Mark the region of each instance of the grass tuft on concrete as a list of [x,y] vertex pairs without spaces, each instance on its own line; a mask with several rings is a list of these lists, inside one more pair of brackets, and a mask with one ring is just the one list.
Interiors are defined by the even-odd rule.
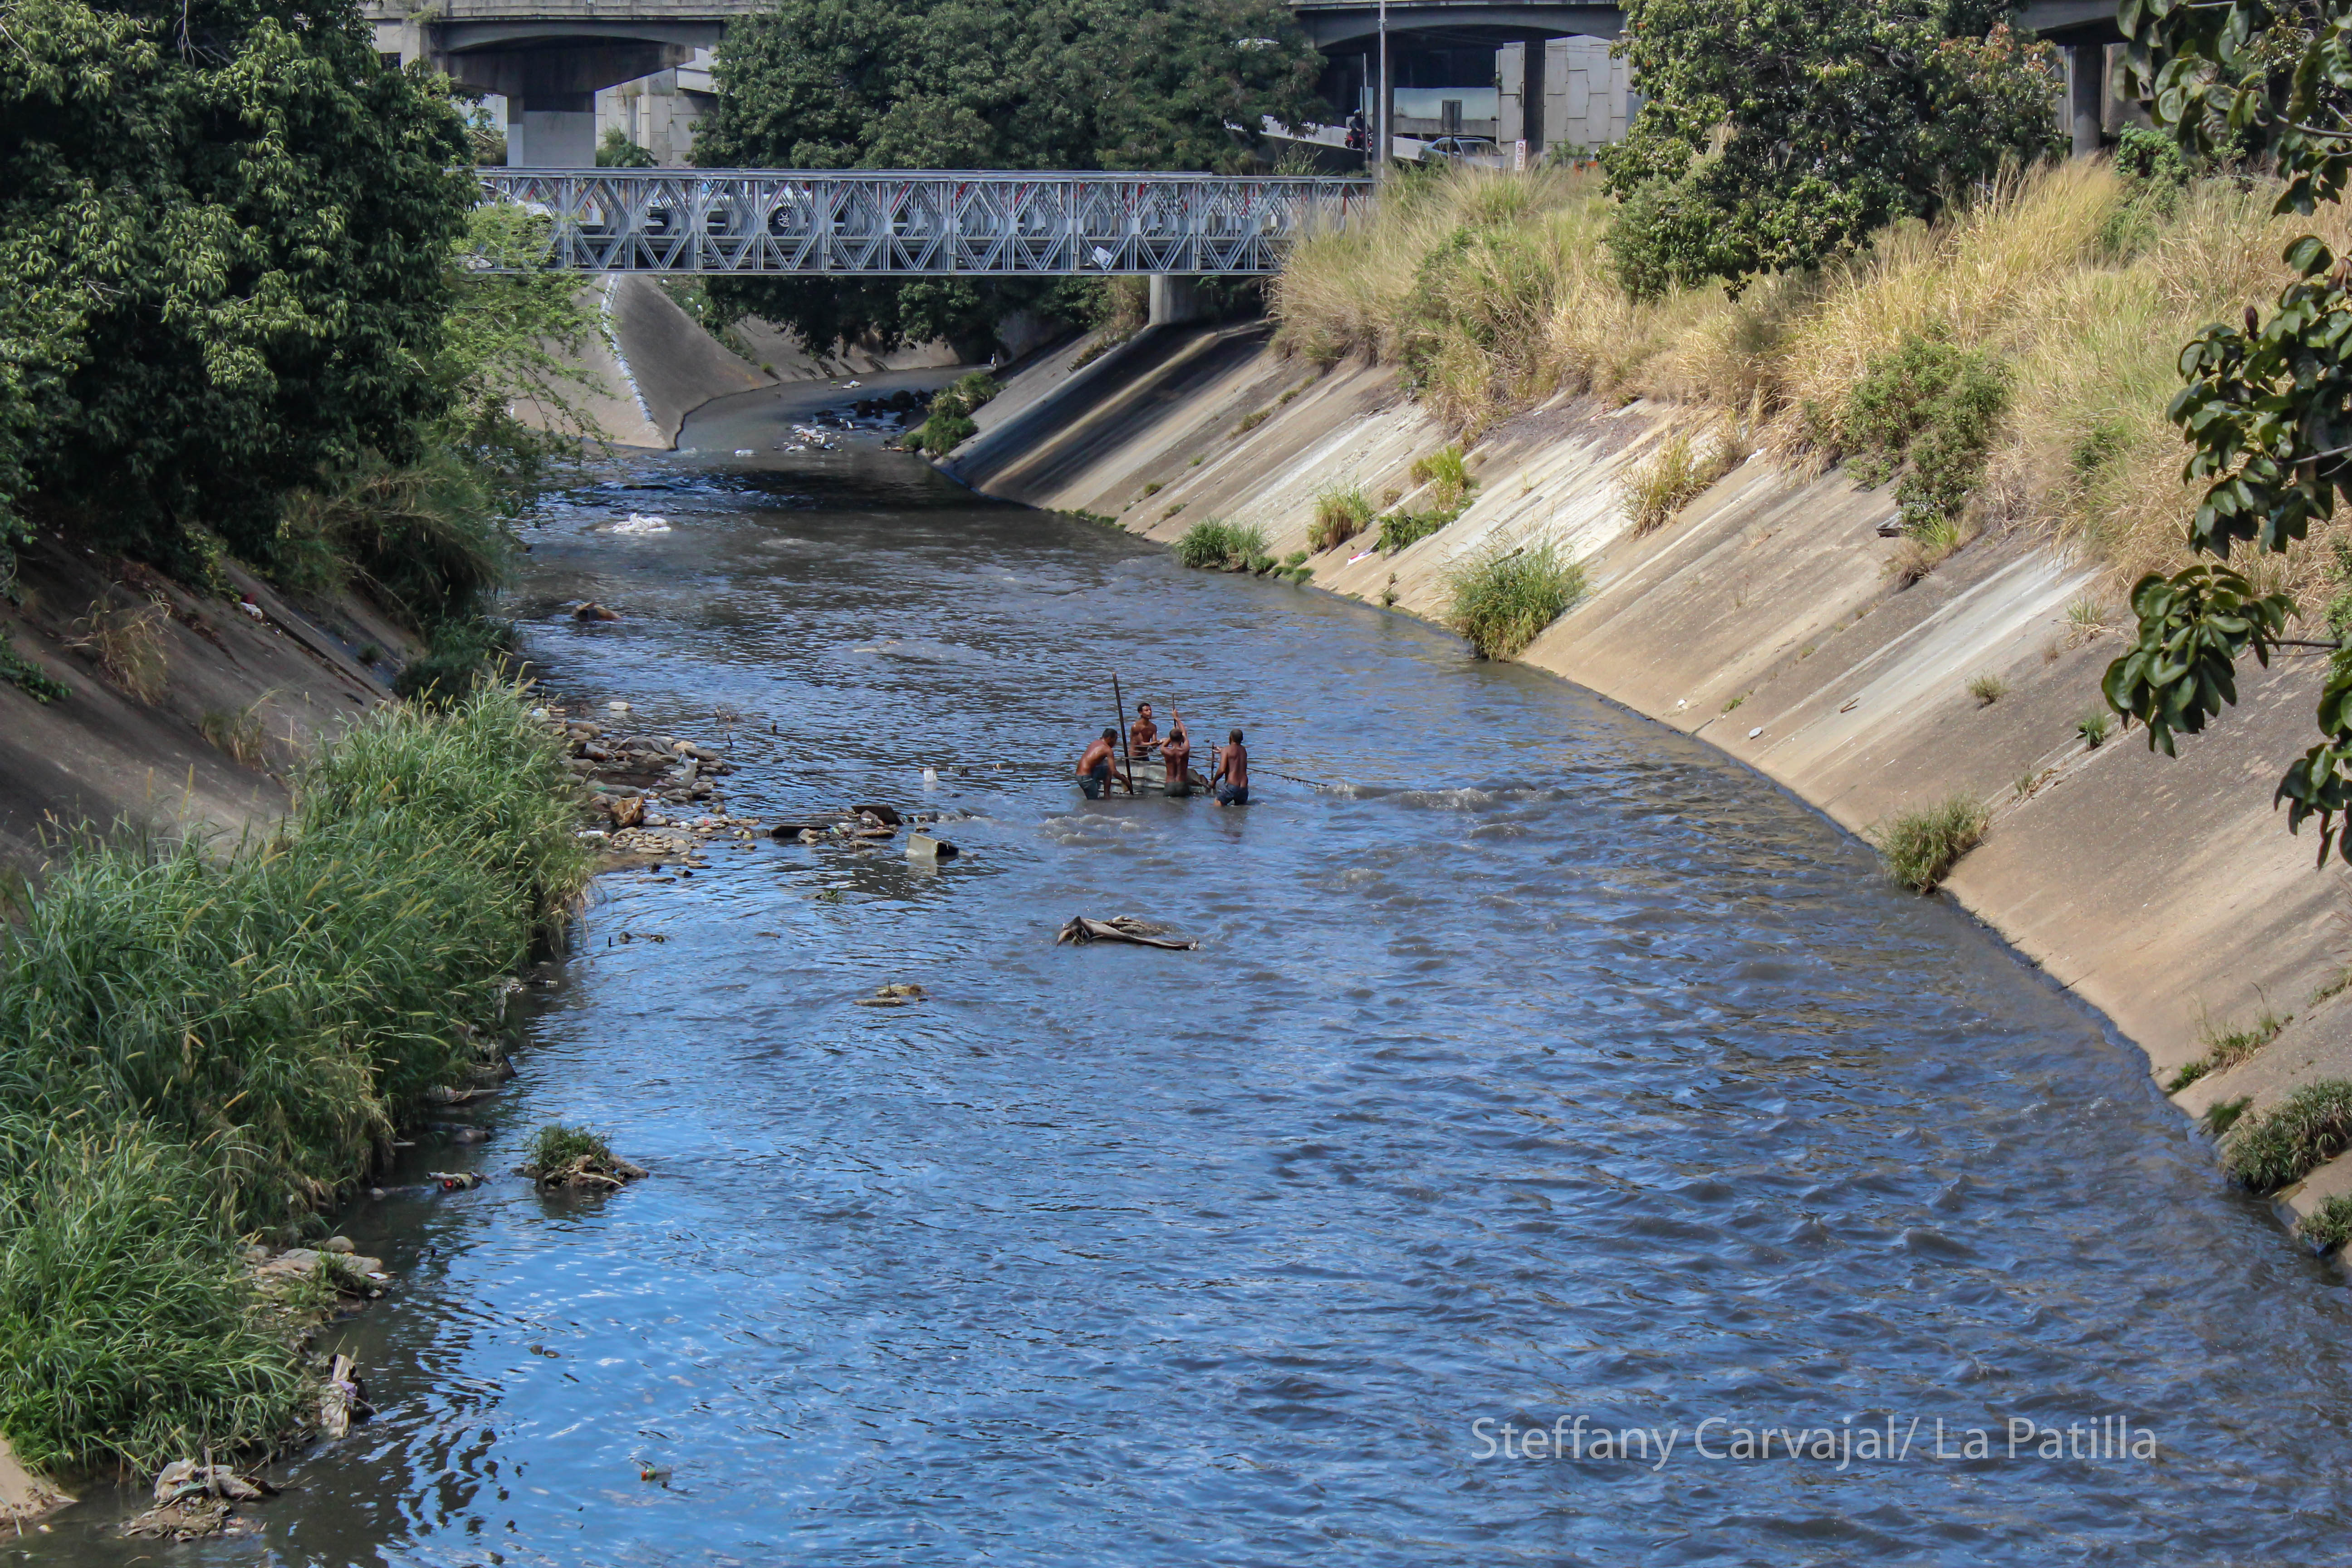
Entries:
[[2305,1085],[2263,1115],[2240,1122],[2224,1143],[2221,1156],[2224,1172],[2254,1192],[2267,1194],[2289,1185],[2352,1145],[2352,1080],[2330,1079]]
[[2297,1227],[2298,1235],[2317,1252],[2324,1254],[2337,1249],[2352,1239],[2352,1195],[2338,1194],[2326,1199],[2301,1221]]
[[1318,496],[1309,537],[1311,548],[1317,552],[1328,551],[1348,542],[1370,525],[1376,510],[1360,485],[1328,489]]
[[2252,1057],[2276,1038],[2292,1019],[2265,1008],[2254,1020],[2235,1029],[2215,1031],[2209,1026],[2203,1033],[2207,1047],[2203,1055],[2180,1068],[2167,1086],[2167,1094],[2176,1094],[2204,1077],[2233,1068]]
[[1470,642],[1482,658],[1507,658],[1523,650],[1584,595],[1587,578],[1580,563],[1562,559],[1549,543],[1478,559],[1457,569],[1450,578],[1452,599],[1447,625]]
[[1200,570],[1242,570],[1265,554],[1266,542],[1262,531],[1255,527],[1236,524],[1211,517],[1191,526],[1173,546],[1181,565]]
[[1954,865],[1981,840],[1989,824],[1990,811],[1972,796],[1956,794],[1935,806],[1899,815],[1872,828],[1870,836],[1878,847],[1886,875],[1896,883],[1922,895],[1931,891],[1947,877]]

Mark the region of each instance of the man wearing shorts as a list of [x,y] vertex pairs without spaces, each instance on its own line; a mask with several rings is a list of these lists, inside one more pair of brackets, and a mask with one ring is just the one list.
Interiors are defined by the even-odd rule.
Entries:
[[1234,729],[1230,733],[1228,744],[1219,750],[1215,773],[1213,777],[1215,798],[1220,805],[1245,805],[1248,802],[1248,782],[1247,759],[1242,730]]
[[1189,738],[1180,716],[1173,721],[1170,733],[1161,746],[1161,755],[1165,770],[1165,793],[1171,797],[1184,797],[1190,795],[1189,765],[1190,750]]
[[1108,795],[1111,783],[1114,752],[1118,734],[1116,729],[1107,727],[1079,759],[1076,770],[1082,791],[1088,800],[1101,799]]

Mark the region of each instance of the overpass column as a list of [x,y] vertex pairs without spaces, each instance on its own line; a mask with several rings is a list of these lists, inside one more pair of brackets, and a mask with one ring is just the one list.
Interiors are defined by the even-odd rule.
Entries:
[[2080,158],[2095,154],[2102,147],[2102,112],[2105,92],[2105,48],[2100,44],[2073,44],[2066,47],[2069,79],[2068,102],[2073,155]]
[[1522,137],[1528,142],[1529,168],[1540,166],[1548,136],[1546,119],[1549,44],[1548,38],[1537,37],[1524,41],[1521,79]]
[[593,91],[583,93],[532,94],[509,101],[509,166],[541,168],[593,168],[596,148]]
[[1391,39],[1386,58],[1376,72],[1378,116],[1371,170],[1377,175],[1390,167],[1395,155],[1394,106],[1395,86],[1399,52],[1394,39]]
[[1148,324],[1154,326],[1171,325],[1198,320],[1203,313],[1197,277],[1184,275],[1151,274],[1149,280],[1149,305]]

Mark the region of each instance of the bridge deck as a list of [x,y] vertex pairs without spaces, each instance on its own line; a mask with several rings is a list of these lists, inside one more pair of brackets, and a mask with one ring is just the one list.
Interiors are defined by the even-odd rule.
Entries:
[[1162,174],[719,170],[482,170],[479,179],[488,198],[515,203],[551,218],[549,266],[587,272],[710,273],[792,276],[1097,275],[1263,275],[1274,273],[1300,236],[1342,226],[1370,196],[1370,181],[1359,177],[1235,177]]

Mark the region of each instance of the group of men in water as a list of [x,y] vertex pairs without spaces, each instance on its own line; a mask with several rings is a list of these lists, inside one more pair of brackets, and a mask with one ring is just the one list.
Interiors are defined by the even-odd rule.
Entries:
[[[1166,795],[1181,797],[1192,794],[1191,745],[1181,713],[1173,718],[1168,736],[1160,738],[1150,701],[1141,701],[1128,735],[1128,763],[1158,754],[1163,765]],[[1209,778],[1210,789],[1220,805],[1248,805],[1248,761],[1241,729],[1231,730],[1227,745],[1213,750],[1214,768]],[[1087,799],[1102,799],[1112,792],[1119,737],[1118,730],[1106,727],[1081,756],[1075,770],[1081,788]]]

